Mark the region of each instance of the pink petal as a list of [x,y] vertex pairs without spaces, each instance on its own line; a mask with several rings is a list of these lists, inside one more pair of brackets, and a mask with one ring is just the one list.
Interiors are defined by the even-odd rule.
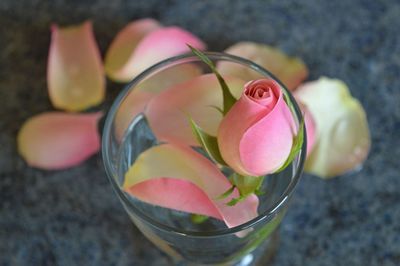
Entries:
[[[286,161],[291,149],[294,135],[293,128],[293,119],[290,111],[283,98],[283,93],[277,84],[273,87],[277,100],[274,106],[264,106],[244,94],[233,106],[223,119],[218,130],[218,143],[221,154],[226,163],[237,172],[244,175],[259,176],[274,172],[277,169]],[[252,81],[246,84],[246,86],[251,85]]]
[[132,186],[127,189],[127,191],[139,199],[143,201],[151,204],[174,209],[186,212],[205,215],[213,217],[217,219],[224,220],[216,207],[208,197],[206,193],[201,190],[198,186],[189,181],[173,178],[155,178],[153,179],[147,180]]
[[285,162],[289,155],[292,147],[294,132],[290,118],[292,115],[288,107],[282,97],[279,98],[276,106],[270,113],[258,121],[245,131],[240,142],[240,158],[246,170],[256,176],[259,176],[274,172],[276,170]]
[[147,104],[150,100],[160,92],[166,89],[181,83],[188,81],[201,74],[201,70],[198,66],[190,64],[185,64],[183,65],[178,65],[161,71],[136,85],[135,87],[127,96],[123,101],[116,115],[115,124],[116,135],[119,140],[121,140],[125,131],[136,115],[144,111]]
[[[188,147],[182,146],[176,146],[169,144],[164,144],[151,148],[140,155],[125,176],[124,189],[130,192],[135,196],[149,203],[182,211],[201,214],[210,216],[224,220],[228,227],[234,227],[255,218],[257,214],[258,198],[253,195],[240,202],[234,206],[227,206],[226,203],[233,197],[240,196],[236,190],[227,199],[219,200],[216,198],[229,189],[231,185],[228,180],[213,163],[198,153]],[[195,197],[196,201],[191,198]]]
[[[224,52],[248,59],[263,67],[269,71],[285,84],[288,89],[293,90],[308,76],[308,70],[302,59],[286,56],[281,50],[267,45],[250,42],[240,42],[225,50]],[[237,64],[226,62],[220,62],[217,67],[221,74],[228,75],[233,75],[245,80],[250,80],[262,78],[262,75],[248,68],[243,67]]]
[[145,19],[141,19],[130,23],[126,26],[116,35],[107,52],[105,58],[105,69],[107,74],[112,80],[124,82],[132,80],[134,76],[130,70],[130,65],[134,51],[139,43],[146,35],[155,30],[161,28],[161,25],[153,19],[147,18]]
[[[150,102],[145,112],[153,132],[159,140],[170,142],[181,142],[190,145],[198,145],[189,123],[189,115],[201,127],[208,133],[215,136],[222,117],[221,113],[211,106],[222,107],[222,94],[220,86],[214,74],[206,74],[172,87],[161,93]],[[234,95],[240,95],[243,88],[244,81],[231,77],[225,77],[227,84]]]
[[188,64],[182,64],[173,66],[169,66],[168,68],[163,69],[155,74],[151,76],[147,79],[140,82],[135,89],[142,91],[150,92],[154,93],[158,93],[168,89],[171,87],[192,79],[202,74],[202,69],[198,65],[192,64],[186,63]]
[[298,103],[303,114],[307,137],[307,157],[310,155],[313,149],[315,143],[316,133],[316,128],[315,121],[311,113],[307,107],[307,106],[303,104],[298,100],[296,99]]
[[97,128],[97,122],[102,115],[101,113],[85,114],[69,114],[58,112],[48,112],[33,117],[26,121],[20,130],[17,138],[19,153],[27,162],[31,166],[48,170],[55,169],[62,169],[74,166],[79,164],[100,150],[100,139]]
[[198,49],[203,50],[207,47],[202,41],[192,34],[178,27],[167,27],[153,31],[144,37],[137,46],[132,56],[131,56],[124,69],[124,76],[133,78],[135,76],[154,64],[170,57],[189,52],[189,48],[187,46],[187,43]]
[[48,60],[47,75],[48,88],[50,99],[54,107],[70,111],[80,111],[96,105],[102,102],[105,96],[105,81],[100,54],[93,34],[91,22],[87,21],[81,25],[63,28],[59,28],[56,24],[51,27],[51,41]]
[[130,124],[137,115],[143,112],[148,102],[157,94],[138,90],[134,90],[133,92],[129,94],[125,100],[122,103],[119,109],[116,114],[115,122],[115,132],[118,140],[122,140],[123,136],[127,129]]

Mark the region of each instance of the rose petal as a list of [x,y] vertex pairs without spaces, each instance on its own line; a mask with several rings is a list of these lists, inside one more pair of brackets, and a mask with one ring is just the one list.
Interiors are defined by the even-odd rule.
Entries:
[[201,40],[189,32],[177,27],[165,27],[152,32],[143,38],[134,52],[131,63],[131,72],[135,75],[143,71],[147,68],[160,61],[176,55],[182,54],[190,51],[187,45],[188,44],[200,50],[204,50],[206,46]]
[[167,208],[170,208],[186,212],[205,215],[219,219],[224,220],[216,207],[208,197],[206,193],[201,190],[198,186],[189,181],[173,178],[154,178],[139,183],[128,188],[126,190],[137,198],[145,202]]
[[[284,100],[282,91],[277,84],[272,87],[277,99],[271,110],[265,106],[260,105],[258,102],[251,99],[244,93],[242,97],[233,105],[222,121],[218,131],[218,144],[222,156],[226,163],[237,172],[243,175],[252,176],[260,176],[271,173],[279,168],[286,161],[291,149],[294,135],[292,114]],[[246,87],[252,84],[253,81],[246,84]]]
[[125,131],[136,115],[144,111],[147,104],[153,97],[163,90],[192,79],[201,74],[201,70],[197,65],[185,64],[183,65],[178,65],[161,71],[141,82],[134,88],[132,92],[127,95],[126,99],[124,99],[116,115],[115,124],[116,135],[119,140],[121,140]]
[[125,82],[131,80],[134,76],[130,71],[131,58],[139,42],[149,33],[162,27],[155,19],[145,18],[130,23],[121,30],[116,36],[107,51],[105,58],[105,70],[109,78],[115,81]]
[[[288,89],[293,90],[308,76],[308,70],[302,59],[286,56],[281,50],[267,45],[250,42],[240,42],[225,50],[226,53],[242,57],[250,60],[263,67],[269,71],[285,84]],[[224,75],[230,75],[238,77],[244,80],[251,80],[264,77],[253,70],[228,62],[220,62],[217,67],[220,73]]]
[[154,97],[155,93],[147,92],[138,90],[134,90],[133,92],[128,95],[126,99],[122,102],[120,107],[116,114],[116,117],[114,122],[115,126],[115,130],[116,136],[118,140],[122,140],[123,136],[127,129],[130,124],[138,114],[142,113],[150,100]]
[[[172,87],[161,93],[156,97],[151,100],[145,112],[146,116],[153,131],[157,138],[162,141],[184,143],[188,145],[199,145],[192,131],[189,121],[189,116],[204,130],[210,134],[216,136],[218,127],[222,117],[221,113],[211,106],[222,107],[222,92],[219,84],[214,74],[206,74]],[[244,81],[231,77],[225,77],[228,86],[234,95],[240,95],[243,89]]]
[[299,105],[303,115],[306,129],[307,139],[307,157],[310,155],[313,149],[315,143],[316,133],[316,128],[315,121],[311,113],[307,107],[307,106],[303,104],[298,100],[296,99]]
[[54,107],[70,111],[80,111],[96,105],[102,102],[105,96],[105,81],[100,54],[93,34],[91,22],[87,21],[81,25],[63,28],[59,28],[56,24],[51,27],[51,41],[48,60],[47,77],[49,96]]
[[266,116],[261,119],[246,130],[240,142],[240,158],[246,170],[255,176],[259,176],[274,172],[276,170],[283,165],[290,153],[292,146],[295,133],[292,126],[291,117],[292,115],[288,107],[282,97],[280,97],[274,109]]
[[190,51],[187,45],[189,44],[195,48],[201,50],[205,50],[206,46],[201,40],[189,32],[179,27],[165,27],[148,34],[138,45],[135,51],[135,56],[140,68],[141,65],[141,71],[151,65],[169,57]]
[[142,82],[138,84],[136,89],[138,90],[155,93],[158,93],[178,84],[192,79],[202,74],[202,70],[199,66],[192,64],[184,64],[180,65],[170,66],[169,67],[158,72]]
[[[140,192],[133,195],[149,203],[187,212],[197,213],[223,219],[228,227],[234,227],[255,218],[257,215],[258,197],[252,195],[248,197],[234,206],[227,206],[226,203],[234,197],[239,197],[237,189],[227,199],[221,200],[217,199],[220,195],[229,189],[231,185],[228,180],[213,163],[198,153],[187,147],[168,144],[163,145],[152,147],[141,154],[126,174],[123,188],[131,193]],[[193,194],[198,201],[196,203],[191,198]],[[138,184],[140,188],[135,188]],[[183,192],[181,189],[187,189]],[[154,185],[154,188],[149,188]]]
[[323,77],[316,81],[306,83],[299,87],[295,92],[296,98],[306,105],[313,116],[316,126],[316,141],[313,149],[306,162],[305,170],[321,177],[326,178],[342,174],[360,165],[366,158],[368,154],[370,146],[370,136],[365,113],[360,103],[356,99],[351,96],[347,87],[342,81]]
[[97,122],[102,115],[101,113],[87,114],[69,114],[58,112],[48,112],[33,117],[26,121],[20,130],[17,139],[19,153],[27,162],[31,166],[49,170],[54,169],[62,169],[74,166],[79,164],[100,150],[100,139],[97,128]]

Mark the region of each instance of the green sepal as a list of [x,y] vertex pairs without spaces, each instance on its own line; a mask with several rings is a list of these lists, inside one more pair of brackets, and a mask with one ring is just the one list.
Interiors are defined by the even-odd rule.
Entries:
[[255,195],[260,196],[265,195],[265,192],[260,190],[261,189],[257,189],[254,193]]
[[218,195],[217,200],[225,199],[226,198],[230,195],[231,195],[235,188],[235,187],[233,184],[229,189],[219,196]]
[[302,147],[304,139],[304,126],[305,128],[304,121],[304,116],[302,116],[300,123],[298,134],[294,137],[293,142],[292,148],[288,157],[283,165],[277,170],[273,173],[278,173],[284,170],[294,159],[297,154],[298,154]]
[[223,95],[223,114],[226,115],[231,108],[236,102],[237,101],[235,97],[233,96],[226,83],[222,76],[219,73],[214,64],[205,54],[193,47],[188,44],[187,43],[188,46],[191,50],[194,55],[195,55],[210,67],[211,71],[215,74],[221,87]]
[[239,196],[241,197],[231,199],[228,203],[225,204],[229,206],[233,206],[235,205],[239,202],[245,199],[247,196]]
[[230,200],[227,204],[229,206],[233,206],[237,204],[239,202],[243,200],[252,194],[261,195],[262,193],[260,190],[262,184],[264,179],[264,176],[245,176],[235,173],[229,177],[230,180],[233,186],[233,188],[237,188],[239,191],[240,196],[238,198],[234,198]]
[[218,146],[218,142],[216,137],[208,134],[197,125],[192,118],[189,117],[190,123],[192,130],[198,141],[207,153],[213,160],[222,165],[226,165],[226,164],[221,155]]
[[235,173],[232,178],[232,182],[235,187],[237,187],[241,196],[247,196],[259,190],[261,186],[264,179],[264,176],[245,176]]

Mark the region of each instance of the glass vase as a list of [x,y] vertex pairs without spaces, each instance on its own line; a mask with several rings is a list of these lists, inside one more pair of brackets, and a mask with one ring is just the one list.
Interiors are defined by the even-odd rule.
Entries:
[[[199,75],[210,72],[209,68],[194,55],[187,54],[167,59],[149,68],[134,78],[116,98],[106,118],[103,135],[102,148],[104,163],[109,180],[113,188],[133,222],[142,233],[156,246],[170,256],[174,265],[266,265],[273,256],[278,246],[278,228],[288,208],[289,201],[302,173],[306,150],[306,140],[304,139],[302,149],[290,165],[283,171],[277,174],[272,174],[265,177],[259,198],[258,216],[252,220],[232,228],[227,228],[223,222],[212,218],[207,219],[201,222],[195,222],[191,214],[148,204],[139,200],[127,193],[122,189],[125,173],[141,153],[159,142],[152,132],[144,115],[138,108],[146,108],[138,103],[138,91],[144,91],[150,93],[150,97],[183,81],[185,76],[190,69],[196,69]],[[292,115],[298,126],[301,119],[301,113],[294,99],[284,85],[266,70],[252,62],[242,58],[221,53],[205,53],[216,64],[231,64],[245,74],[254,77],[272,78],[277,81],[293,103]],[[175,75],[181,71],[183,75]]]

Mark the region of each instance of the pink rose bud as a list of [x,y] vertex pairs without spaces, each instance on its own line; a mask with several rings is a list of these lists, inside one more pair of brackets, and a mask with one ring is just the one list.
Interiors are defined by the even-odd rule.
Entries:
[[244,91],[241,97],[232,107],[221,122],[218,132],[218,143],[221,154],[226,163],[237,172],[243,175],[259,176],[274,172],[282,166],[290,153],[292,146],[295,133],[292,114],[284,99],[283,93],[280,87],[275,81],[268,79],[261,79],[248,82],[244,87]]

